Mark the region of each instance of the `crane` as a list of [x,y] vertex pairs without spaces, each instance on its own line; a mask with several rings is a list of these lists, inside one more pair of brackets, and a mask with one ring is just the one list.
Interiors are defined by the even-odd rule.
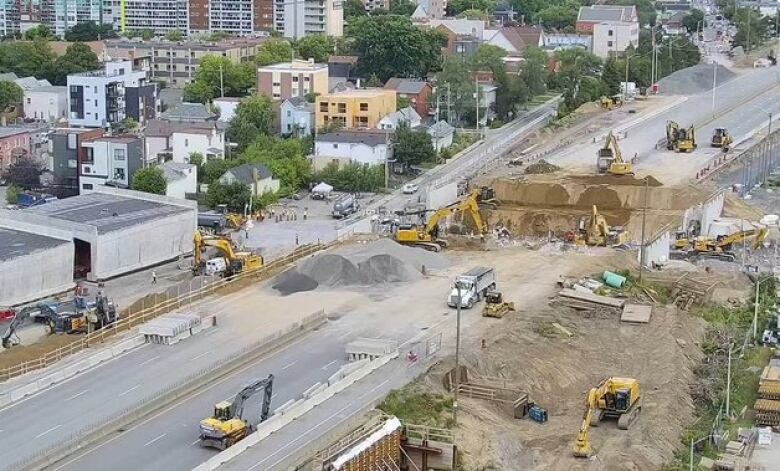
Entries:
[[[420,247],[437,252],[446,246],[446,241],[438,237],[439,229],[438,225],[441,220],[453,214],[461,212],[469,216],[472,220],[478,234],[483,235],[485,225],[479,211],[478,201],[483,194],[492,194],[487,189],[483,188],[473,190],[462,200],[454,204],[435,211],[428,219],[424,225],[408,225],[400,226],[394,235],[394,240],[400,244]],[[426,210],[405,214],[424,214]]]
[[622,154],[617,141],[612,131],[607,134],[605,141],[604,146],[598,150],[597,157],[597,171],[601,174],[608,173],[614,175],[633,175],[633,171],[632,164],[623,160]]
[[263,400],[261,408],[260,423],[268,418],[273,387],[274,375],[270,373],[267,378],[256,380],[239,391],[232,402],[224,401],[216,403],[213,416],[202,420],[199,425],[201,445],[213,447],[224,450],[254,431],[254,425],[243,419],[243,411],[245,402],[252,396],[263,391]]
[[610,377],[601,381],[597,387],[590,389],[586,398],[586,411],[572,449],[574,456],[579,457],[589,457],[593,451],[589,439],[589,430],[591,426],[596,426],[602,420],[606,418],[618,418],[618,429],[627,430],[633,424],[638,417],[642,406],[639,385],[637,380],[633,378]]
[[205,235],[196,229],[193,240],[194,244],[193,257],[194,261],[192,269],[198,273],[202,272],[206,262],[202,256],[203,249],[208,246],[216,248],[226,260],[227,270],[227,276],[237,273],[262,267],[264,262],[261,256],[248,251],[235,251],[230,241],[220,236]]

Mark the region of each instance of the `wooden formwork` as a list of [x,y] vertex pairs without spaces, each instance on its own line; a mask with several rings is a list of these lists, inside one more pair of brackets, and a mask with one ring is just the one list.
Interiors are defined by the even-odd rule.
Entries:
[[[362,442],[356,444],[355,450],[360,450],[353,456],[346,461],[337,465],[332,462],[324,468],[328,470],[349,471],[395,471],[400,469],[401,457],[400,446],[401,448],[401,427],[399,426],[396,430],[370,443]],[[346,454],[354,450],[346,450]]]

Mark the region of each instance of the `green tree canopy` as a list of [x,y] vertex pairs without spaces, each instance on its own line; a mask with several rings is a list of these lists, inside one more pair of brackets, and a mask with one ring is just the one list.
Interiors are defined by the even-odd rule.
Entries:
[[22,189],[17,186],[12,184],[6,188],[6,195],[5,195],[7,203],[12,205],[17,203],[18,197],[22,190]]
[[212,159],[202,164],[199,170],[199,179],[202,183],[211,184],[216,181],[228,170],[242,163],[236,160],[216,159]]
[[249,204],[252,195],[250,187],[240,182],[234,182],[230,184],[223,184],[217,181],[215,181],[209,185],[206,197],[206,204],[213,208],[222,204],[227,205],[229,210],[240,213],[244,211],[245,205]]
[[688,14],[684,17],[682,23],[690,33],[697,31],[697,28],[701,28],[703,31],[704,25],[704,12],[696,8],[690,10]]
[[546,53],[537,47],[528,47],[523,55],[525,62],[522,69],[521,76],[528,88],[531,95],[537,95],[543,93],[545,90],[546,77],[547,73],[546,68],[548,57]]
[[264,95],[255,95],[243,101],[239,104],[233,117],[230,121],[227,132],[227,136],[230,141],[237,144],[239,151],[244,149],[260,136],[275,134],[274,122],[275,116],[272,102],[270,98]]
[[313,58],[316,63],[323,63],[327,62],[330,55],[333,54],[334,48],[334,41],[331,37],[324,35],[307,35],[296,42],[296,49],[299,56],[303,59]]
[[293,48],[289,41],[277,38],[271,38],[261,44],[256,55],[256,63],[261,66],[284,62],[291,62],[293,55]]
[[167,40],[172,41],[181,41],[183,38],[183,34],[180,30],[176,29],[172,29],[167,32],[165,36]]
[[354,192],[364,192],[375,191],[380,188],[384,187],[384,166],[376,165],[361,164],[356,162],[352,162],[341,166],[335,163],[330,163],[321,171],[317,173],[315,180],[326,182],[334,187],[337,191]]
[[86,21],[77,23],[65,33],[65,40],[73,42],[74,41],[92,41],[104,39],[116,38],[117,35],[111,24],[107,24],[99,25],[92,21]]
[[394,157],[399,161],[407,165],[417,165],[423,162],[432,162],[436,157],[436,152],[432,144],[430,135],[423,131],[417,131],[410,129],[408,125],[404,124],[397,129],[394,146]]
[[449,16],[456,16],[468,10],[480,10],[489,13],[496,9],[496,0],[449,0],[447,3],[447,12]]
[[56,78],[55,82],[59,84],[67,84],[67,75],[80,72],[99,69],[100,63],[96,55],[89,46],[81,42],[74,42],[67,47],[66,52],[55,61],[56,74]]
[[43,24],[40,24],[36,26],[25,31],[24,36],[24,40],[33,40],[40,39],[51,40],[56,39],[54,33],[48,26]]
[[365,6],[361,0],[347,0],[343,2],[343,11],[344,19],[352,19],[356,17],[366,16]]
[[134,190],[161,195],[165,195],[167,188],[167,184],[162,169],[158,167],[147,167],[136,170],[133,175],[133,179],[131,187]]
[[13,72],[20,76],[31,76],[53,80],[55,73],[55,62],[56,56],[52,51],[47,41],[42,39],[38,39],[34,41],[24,42],[7,41],[0,43],[0,72]]
[[221,96],[220,84],[224,85],[224,96],[233,97],[246,95],[248,89],[254,85],[256,74],[253,67],[248,64],[235,64],[226,57],[213,55],[206,55],[201,59],[193,81],[184,88],[184,101],[205,103],[216,97]]
[[411,16],[414,12],[416,8],[416,4],[409,0],[395,0],[391,1],[389,13],[394,15]]
[[560,4],[552,4],[537,12],[534,17],[537,21],[541,23],[545,28],[561,30],[575,26],[576,21],[581,4],[575,0],[569,0]]
[[16,83],[2,79],[0,82],[0,111],[5,110],[9,105],[22,103],[24,92]]
[[247,163],[261,163],[267,166],[275,178],[281,180],[281,193],[291,193],[307,184],[311,178],[311,169],[310,164],[304,153],[304,145],[302,141],[297,139],[283,139],[269,135],[265,135],[258,138],[250,145],[244,151],[241,155],[240,160]]
[[491,71],[494,75],[494,77],[505,73],[505,67],[503,59],[506,55],[506,51],[504,49],[494,45],[486,44],[482,44],[475,52],[471,59],[471,68],[475,71]]
[[430,72],[440,70],[441,47],[446,39],[439,31],[421,29],[412,24],[409,18],[396,15],[384,15],[375,17],[358,17],[348,25],[348,34],[354,38],[354,48],[359,57],[358,67],[363,76],[370,77],[373,73],[383,82],[394,76],[424,77]]
[[44,168],[43,164],[32,158],[21,158],[12,163],[9,166],[6,171],[5,177],[10,184],[28,190],[40,184],[40,176]]
[[475,84],[471,75],[470,63],[460,56],[453,56],[445,59],[441,72],[437,76],[437,102],[442,103],[442,118],[451,124],[464,123],[476,105],[475,98]]

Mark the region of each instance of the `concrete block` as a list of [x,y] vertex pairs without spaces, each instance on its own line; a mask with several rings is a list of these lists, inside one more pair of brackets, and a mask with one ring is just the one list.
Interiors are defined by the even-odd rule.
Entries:
[[39,391],[39,386],[35,383],[31,383],[20,387],[13,390],[8,393],[12,402],[15,402],[24,398]]
[[274,409],[273,414],[275,415],[279,414],[283,414],[285,410],[293,404],[293,403],[297,401],[295,399],[291,399]]
[[111,350],[110,349],[106,349],[104,350],[99,352],[92,356],[98,361],[98,363],[111,359],[112,357],[113,359],[113,354]]
[[371,361],[368,359],[363,359],[357,361],[351,362],[344,365],[338,371],[345,376],[368,364]]
[[80,372],[87,370],[91,366],[88,360],[83,360],[78,362],[63,369],[63,374],[64,372],[66,378],[72,377]]
[[323,391],[328,387],[328,384],[320,383],[316,383],[318,384],[314,386],[305,392],[304,395],[309,399],[315,395],[322,392]]
[[302,396],[307,399],[312,395],[312,391],[313,391],[317,390],[321,385],[322,387],[322,383],[318,382],[313,385],[303,392]]
[[331,387],[333,385],[342,379],[343,379],[344,375],[339,371],[338,371],[332,375],[328,378],[328,383]]

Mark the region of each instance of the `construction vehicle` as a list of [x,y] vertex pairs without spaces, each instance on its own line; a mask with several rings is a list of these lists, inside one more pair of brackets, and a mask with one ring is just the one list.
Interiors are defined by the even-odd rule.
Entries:
[[244,387],[231,402],[225,401],[215,404],[213,416],[202,420],[199,425],[201,446],[212,447],[224,450],[244,438],[255,430],[255,425],[249,422],[243,418],[244,403],[253,395],[262,392],[263,400],[261,408],[260,423],[264,422],[269,416],[274,376],[270,373],[267,378],[258,380]]
[[681,128],[675,121],[668,121],[666,129],[667,143],[667,149],[683,153],[689,153],[696,149],[697,145],[695,139],[695,131],[693,125],[686,129]]
[[248,251],[235,251],[231,241],[223,237],[210,235],[205,235],[196,229],[193,240],[194,244],[193,257],[193,271],[197,274],[206,273],[207,263],[202,254],[206,247],[213,247],[217,249],[225,260],[225,267],[224,275],[229,276],[249,270],[257,269],[263,266],[264,262],[261,256]]
[[458,276],[455,280],[447,301],[448,307],[457,307],[459,298],[460,298],[460,307],[470,309],[496,287],[494,269],[489,267],[476,267],[463,274]]
[[[447,242],[439,237],[439,224],[444,218],[457,213],[462,213],[469,216],[473,222],[476,233],[482,235],[485,229],[485,225],[481,217],[478,204],[483,196],[491,196],[492,192],[489,188],[474,189],[462,200],[454,204],[435,211],[424,224],[404,224],[399,226],[393,237],[398,244],[414,246],[437,252],[447,247]],[[431,210],[423,210],[403,213],[405,216],[418,215],[423,215]]]
[[575,238],[575,243],[583,243],[589,246],[613,246],[622,245],[628,242],[628,233],[621,227],[617,226],[611,227],[608,225],[604,216],[599,213],[596,204],[592,208],[592,213],[586,225],[584,218],[580,222],[580,235]]
[[515,311],[514,304],[513,302],[509,302],[503,301],[502,293],[497,291],[489,291],[485,296],[485,305],[481,316],[486,317],[502,318],[507,314]]
[[622,98],[619,94],[611,97],[602,96],[599,101],[601,107],[608,110],[612,110],[615,106],[616,107],[622,106]]
[[334,202],[332,210],[332,218],[345,218],[357,212],[360,206],[354,194],[349,194],[343,196]]
[[589,438],[589,430],[591,426],[597,426],[604,418],[618,418],[618,429],[627,430],[635,422],[641,411],[641,399],[638,381],[632,378],[611,377],[604,380],[596,387],[589,391],[586,400],[586,411],[573,447],[573,454],[577,457],[590,457],[593,452]]
[[216,234],[222,233],[226,227],[234,230],[240,230],[247,222],[247,218],[242,215],[237,213],[233,213],[228,210],[227,205],[222,204],[216,206],[215,211],[198,212],[198,226],[204,229],[212,231]]
[[730,146],[733,142],[733,138],[731,136],[728,132],[726,128],[716,128],[713,133],[711,142],[711,146],[717,148],[721,148],[725,152],[729,151]]
[[604,146],[598,150],[597,157],[597,172],[600,174],[608,173],[614,175],[634,175],[632,164],[623,160],[622,154],[617,141],[612,131],[606,135]]
[[[734,244],[751,237],[755,238],[751,244],[752,249],[758,249],[766,238],[768,234],[768,229],[762,228],[760,229],[751,229],[734,233],[730,235],[720,235],[715,238],[707,237],[698,237],[688,240],[686,245],[683,245],[681,238],[675,241],[675,247],[676,251],[671,255],[676,255],[680,258],[696,259],[701,258],[710,258],[723,260],[732,262],[736,260],[736,255],[731,251]],[[678,256],[683,254],[683,258]]]

